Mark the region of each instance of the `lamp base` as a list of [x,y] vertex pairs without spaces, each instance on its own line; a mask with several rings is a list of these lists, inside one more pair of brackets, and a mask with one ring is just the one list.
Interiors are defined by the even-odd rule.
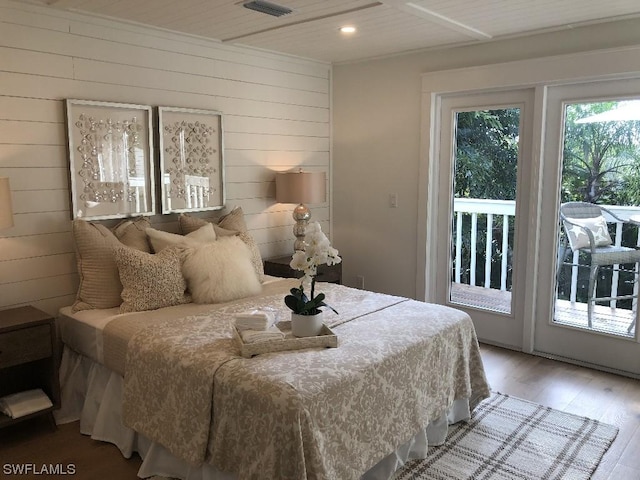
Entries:
[[293,228],[293,232],[296,239],[294,243],[294,251],[304,251],[307,245],[305,239],[306,228],[311,217],[310,211],[305,205],[301,203],[293,211],[293,217],[296,222]]

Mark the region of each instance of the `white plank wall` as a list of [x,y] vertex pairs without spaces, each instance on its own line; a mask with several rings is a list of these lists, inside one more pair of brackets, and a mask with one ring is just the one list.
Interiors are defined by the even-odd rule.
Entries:
[[[274,172],[301,166],[310,171],[324,170],[330,180],[330,97],[331,65],[248,49],[169,32],[22,3],[0,0],[0,176],[8,176],[11,182],[15,227],[0,231],[0,308],[32,304],[52,314],[74,300],[78,281],[71,232],[64,99],[72,98],[158,106],[173,106],[223,111],[228,209],[240,204],[264,258],[289,253],[293,243],[291,210],[294,206],[275,203]],[[329,202],[311,206],[313,219],[321,221],[327,233],[330,225]],[[177,228],[176,215],[155,215],[151,220],[155,227],[175,232]],[[206,218],[216,214],[198,214]]]

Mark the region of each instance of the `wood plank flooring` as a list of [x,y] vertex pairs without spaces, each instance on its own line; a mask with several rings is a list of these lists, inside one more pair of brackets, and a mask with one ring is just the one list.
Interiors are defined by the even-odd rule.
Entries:
[[[480,345],[488,379],[493,390],[543,404],[561,410],[590,417],[618,426],[620,431],[614,443],[605,456],[592,480],[623,480],[640,479],[640,381],[488,345]],[[118,449],[113,445],[95,441],[79,433],[78,422],[59,426],[54,432],[45,418],[18,424],[0,431],[0,478],[12,478],[4,470],[4,465],[31,463],[40,468],[44,464],[74,464],[76,472],[74,478],[85,480],[102,480],[108,478],[123,480],[134,480],[141,461],[137,455],[130,459],[124,459]],[[18,476],[35,479],[52,478],[43,475]]]
[[[80,480],[134,480],[141,463],[140,457],[136,454],[130,459],[125,459],[115,445],[96,441],[79,433],[79,422],[60,425],[54,430],[46,418],[39,417],[34,419],[13,425],[0,431],[0,479],[18,478],[22,479],[72,478]],[[43,466],[60,464],[67,471],[72,463],[76,475],[54,476],[30,474],[26,475],[16,475],[8,474],[5,469],[33,463],[36,469],[42,470]]]

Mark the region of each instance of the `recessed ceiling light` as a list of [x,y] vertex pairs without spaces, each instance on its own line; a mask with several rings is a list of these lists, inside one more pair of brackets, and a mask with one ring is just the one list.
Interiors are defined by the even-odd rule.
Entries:
[[347,34],[351,34],[356,32],[356,28],[353,26],[342,26],[344,27],[340,27],[340,32]]

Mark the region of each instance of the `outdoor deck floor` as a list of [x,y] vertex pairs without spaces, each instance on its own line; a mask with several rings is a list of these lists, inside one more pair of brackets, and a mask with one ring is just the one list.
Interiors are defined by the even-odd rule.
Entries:
[[[453,283],[451,293],[451,302],[479,308],[492,310],[501,313],[509,313],[511,308],[511,292]],[[627,337],[631,337],[635,335],[634,329],[627,331],[634,319],[634,311],[623,309],[614,309],[606,306],[596,305],[591,330],[599,332]],[[587,312],[587,304],[558,299],[556,303],[555,322],[559,324],[588,329]]]

